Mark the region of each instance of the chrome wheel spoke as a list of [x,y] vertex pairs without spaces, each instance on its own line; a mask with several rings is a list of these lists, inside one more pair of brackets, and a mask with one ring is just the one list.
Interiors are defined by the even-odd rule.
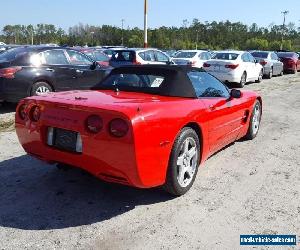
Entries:
[[177,163],[178,166],[183,166],[184,164],[184,158],[185,157],[181,156],[179,158],[178,156]]
[[194,157],[196,154],[196,147],[193,147],[188,151],[188,155],[190,159]]

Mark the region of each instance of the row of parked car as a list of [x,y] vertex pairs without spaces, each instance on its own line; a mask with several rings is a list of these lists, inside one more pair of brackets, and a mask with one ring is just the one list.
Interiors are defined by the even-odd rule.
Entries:
[[148,48],[100,47],[59,47],[52,44],[47,45],[31,46],[7,46],[0,54],[0,101],[17,102],[21,99],[28,96],[41,94],[53,91],[63,91],[77,89],[89,89],[100,81],[110,72],[112,68],[124,65],[159,64],[173,64],[184,65],[192,67],[203,68],[212,75],[224,82],[233,83],[242,88],[247,82],[255,81],[260,82],[263,77],[271,78],[275,75],[283,75],[284,71],[296,73],[300,68],[299,54],[292,52],[279,52],[279,53],[264,51],[229,51],[187,50],[173,51],[171,57],[168,53],[155,49]]

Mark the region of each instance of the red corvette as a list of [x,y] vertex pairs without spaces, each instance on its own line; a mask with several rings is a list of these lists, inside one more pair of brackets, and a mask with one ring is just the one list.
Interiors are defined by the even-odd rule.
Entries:
[[16,131],[20,142],[27,153],[46,162],[67,164],[81,168],[103,180],[142,188],[146,188],[163,185],[167,191],[175,195],[181,195],[188,191],[194,182],[199,164],[215,152],[232,142],[243,137],[252,139],[258,134],[262,111],[262,101],[260,96],[250,91],[228,90],[225,85],[209,74],[202,70],[177,66],[145,65],[143,66],[126,66],[114,69],[105,79],[91,90],[54,93],[23,99],[18,105],[16,115]]

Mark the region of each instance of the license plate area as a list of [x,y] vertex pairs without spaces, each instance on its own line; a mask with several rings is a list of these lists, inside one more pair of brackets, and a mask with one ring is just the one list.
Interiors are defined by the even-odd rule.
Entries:
[[81,138],[80,133],[74,131],[58,128],[49,127],[48,129],[47,140],[47,144],[52,147],[56,148],[60,150],[76,153],[82,153],[82,142]]

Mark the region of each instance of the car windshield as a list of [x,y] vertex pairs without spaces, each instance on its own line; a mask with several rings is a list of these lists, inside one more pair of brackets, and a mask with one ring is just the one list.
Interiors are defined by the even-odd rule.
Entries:
[[225,53],[221,52],[223,53],[218,53],[214,55],[212,59],[228,60],[236,60],[239,55],[240,54],[234,53]]
[[196,52],[192,52],[182,51],[183,52],[178,52],[180,53],[176,54],[174,58],[193,58],[196,54]]
[[21,56],[25,54],[26,52],[27,54],[27,49],[23,47],[19,48],[13,48],[6,51],[0,54],[0,62],[4,62],[11,61],[15,60],[16,58]]
[[251,53],[253,57],[260,58],[267,58],[268,56],[268,52],[253,52]]
[[288,58],[290,58],[295,57],[295,53],[280,52],[278,54],[279,57]]

